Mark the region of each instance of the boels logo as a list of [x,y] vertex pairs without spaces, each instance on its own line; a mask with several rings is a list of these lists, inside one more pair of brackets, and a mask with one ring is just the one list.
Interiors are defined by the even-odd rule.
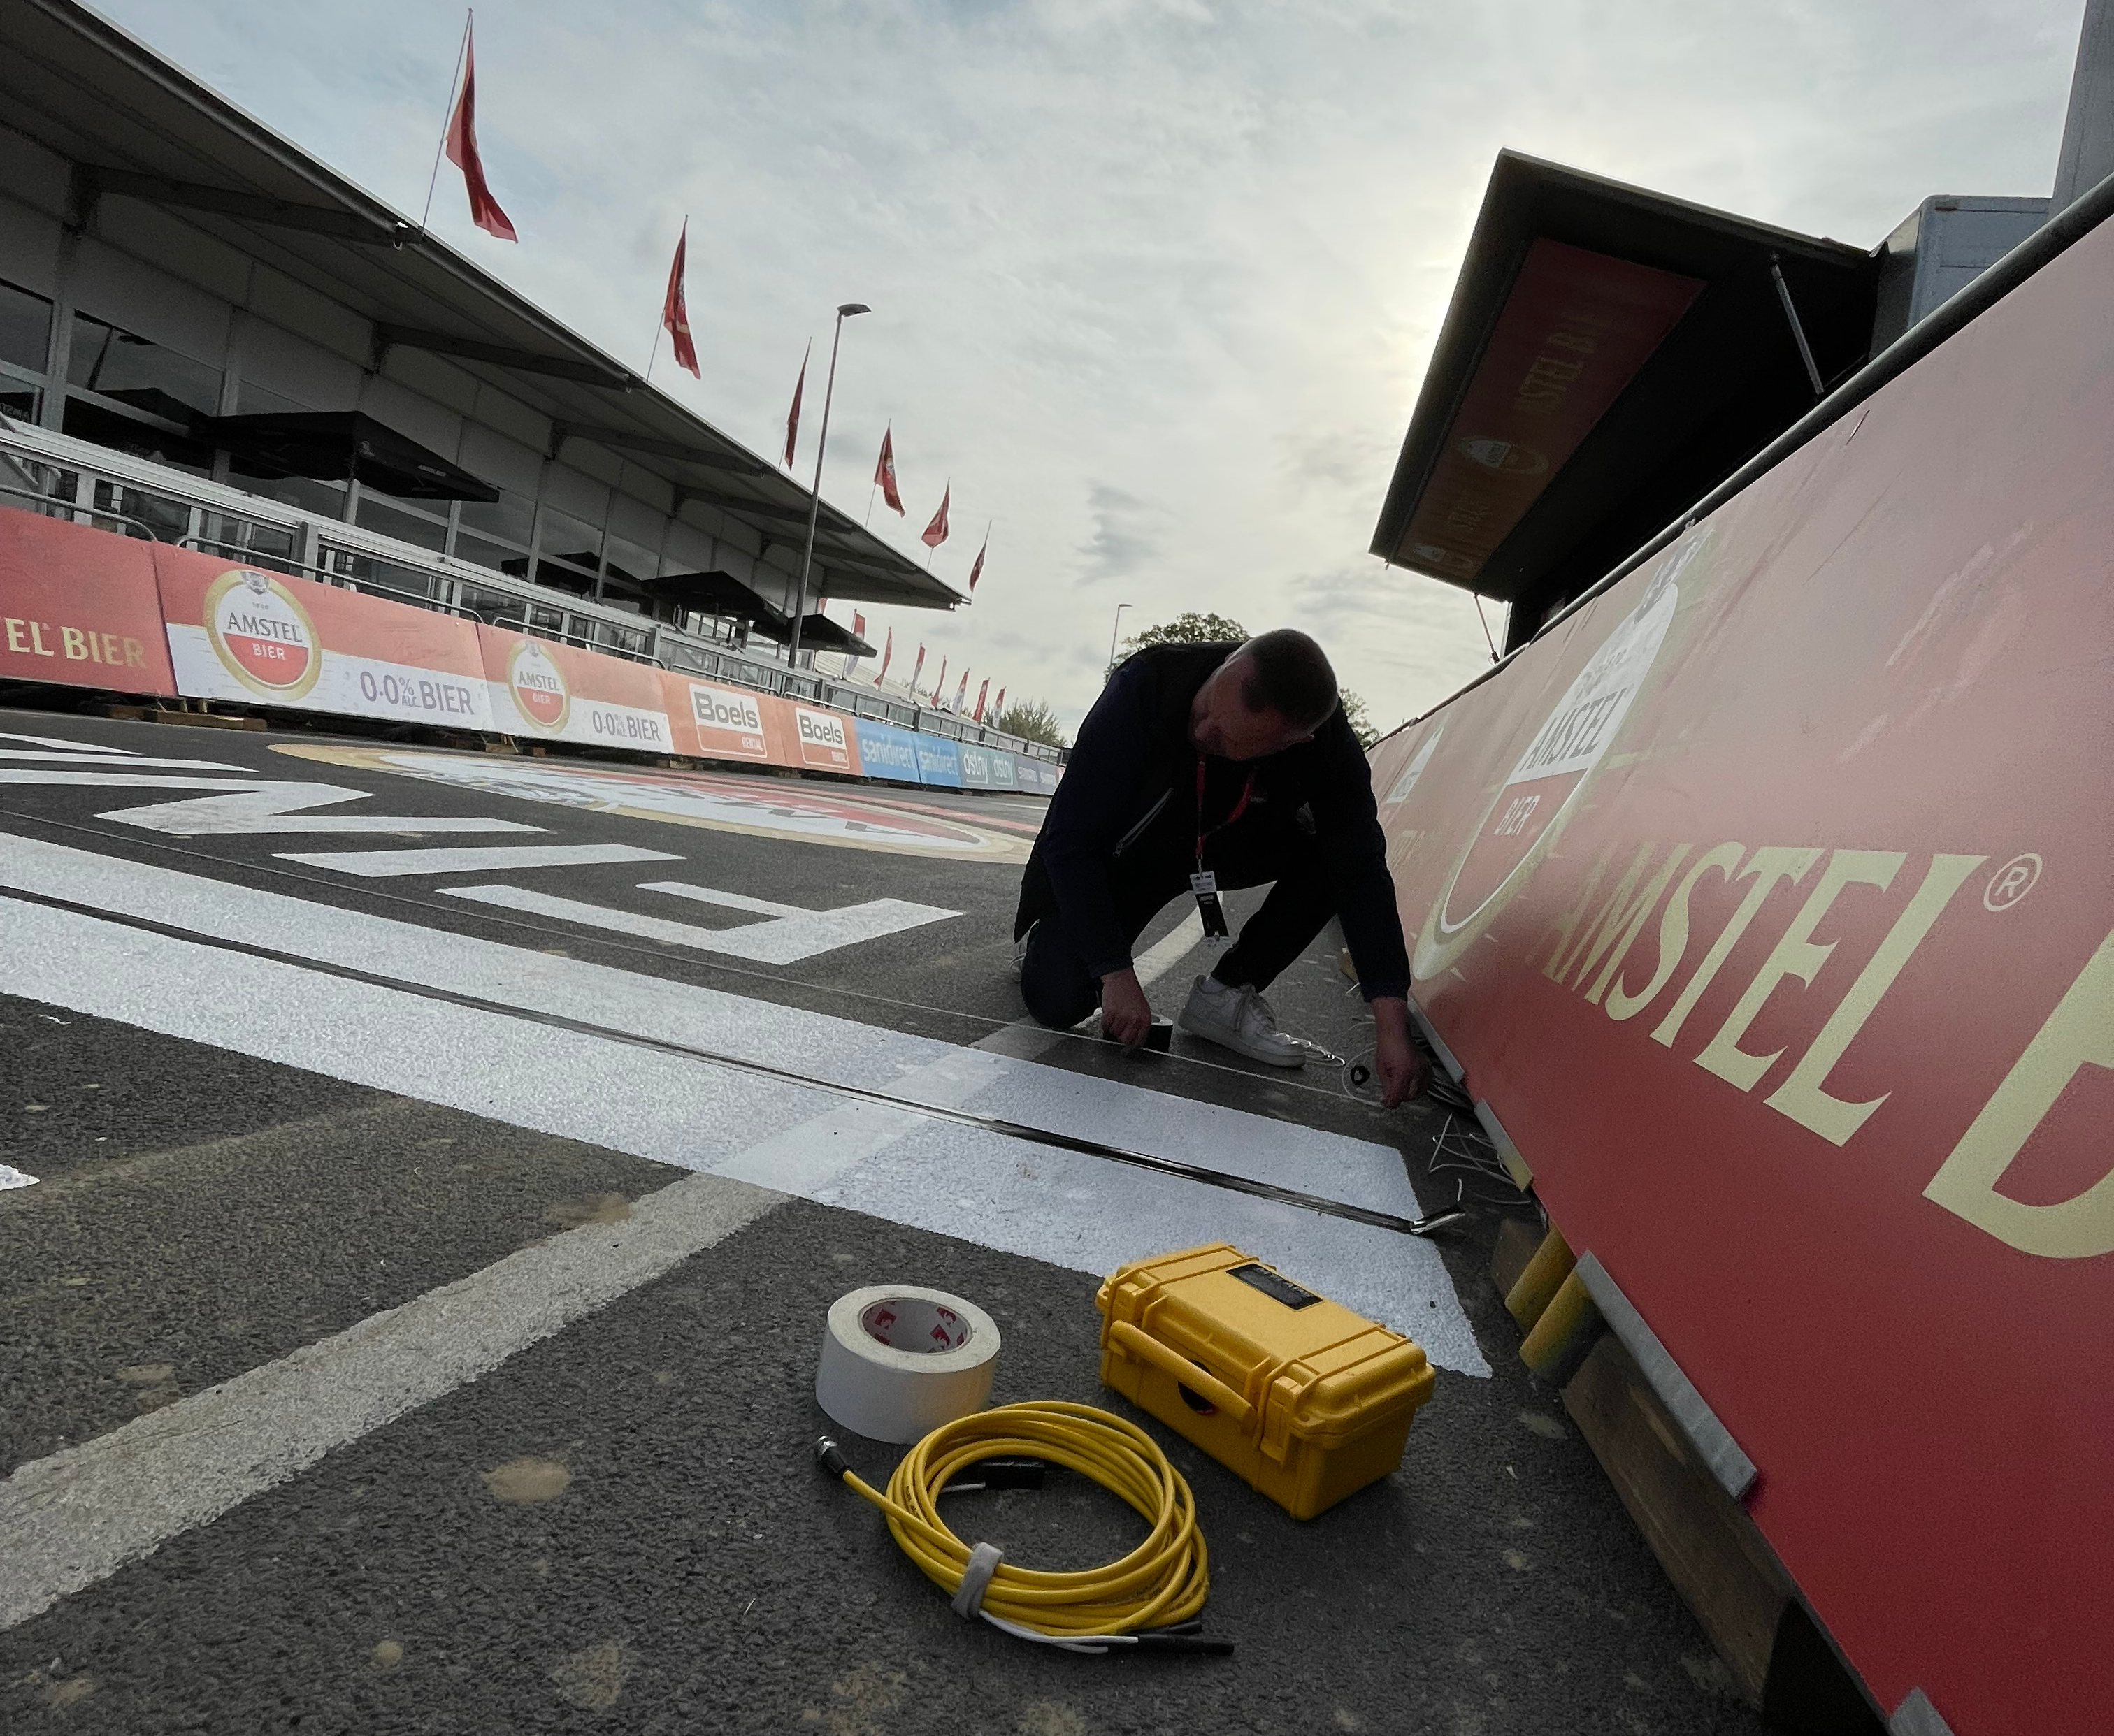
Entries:
[[561,670],[544,647],[533,640],[524,639],[515,646],[507,662],[507,683],[516,707],[528,721],[538,727],[555,732],[563,728],[570,713],[570,694]]
[[693,684],[689,688],[694,720],[699,728],[757,735],[763,732],[762,717],[755,700],[748,695]]
[[[1663,557],[1631,612],[1619,622],[1549,714],[1487,810],[1443,894],[1430,908],[1417,943],[1412,971],[1419,980],[1439,975],[1487,929],[1549,848],[1594,770],[1605,756],[1664,642],[1679,600],[1676,581],[1704,548],[1711,534],[1707,531]],[[1406,774],[1412,784],[1429,759],[1421,753]]]
[[798,735],[803,747],[812,746],[842,752],[848,751],[848,739],[842,720],[831,715],[801,709],[796,711]]
[[226,572],[208,586],[202,611],[208,639],[222,665],[245,686],[264,698],[288,701],[301,699],[314,687],[322,669],[322,648],[312,620],[291,592],[270,575],[248,569]]

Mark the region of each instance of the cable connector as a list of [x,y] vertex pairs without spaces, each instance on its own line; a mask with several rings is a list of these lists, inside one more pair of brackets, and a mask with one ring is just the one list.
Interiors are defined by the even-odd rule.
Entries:
[[819,1468],[835,1480],[841,1481],[851,1469],[837,1442],[826,1435],[817,1439],[813,1448],[815,1460]]

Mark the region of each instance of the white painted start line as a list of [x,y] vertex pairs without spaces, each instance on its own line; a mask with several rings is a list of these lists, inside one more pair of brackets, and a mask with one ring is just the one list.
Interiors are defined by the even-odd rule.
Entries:
[[[1412,1334],[1440,1365],[1479,1375],[1489,1373],[1435,1248],[1400,1233],[830,1094],[618,1041],[9,900],[0,927],[0,990],[670,1163],[723,1174],[1076,1269],[1102,1274],[1129,1259],[1210,1240],[1231,1241],[1358,1310]],[[1001,1055],[696,986],[0,834],[0,893],[8,887],[517,1008],[1135,1149],[1412,1218],[1422,1212],[1393,1149]]]
[[277,853],[277,859],[363,878],[394,877],[683,860],[675,853],[619,843],[446,847]]
[[185,836],[268,834],[294,832],[347,834],[537,833],[541,828],[516,821],[480,816],[396,816],[365,812],[319,814],[309,810],[370,798],[370,792],[318,782],[167,774],[133,770],[80,770],[77,761],[62,770],[0,765],[0,784],[121,788],[192,789],[223,793],[105,812],[97,817],[170,834]]

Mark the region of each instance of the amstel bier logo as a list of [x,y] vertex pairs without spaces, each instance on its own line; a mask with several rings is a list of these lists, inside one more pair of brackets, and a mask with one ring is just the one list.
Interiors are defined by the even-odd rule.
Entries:
[[322,669],[323,651],[313,621],[295,596],[273,576],[255,570],[236,569],[215,578],[205,592],[202,615],[208,639],[221,662],[240,683],[262,697],[286,702],[301,699],[314,687]]
[[1548,852],[1595,768],[1604,758],[1663,644],[1678,603],[1677,580],[1703,550],[1711,534],[1707,529],[1663,557],[1631,612],[1619,622],[1548,715],[1485,813],[1442,894],[1430,907],[1417,943],[1412,971],[1419,979],[1440,973],[1485,930]]
[[561,672],[544,647],[533,639],[524,639],[515,646],[507,660],[507,681],[514,701],[523,715],[536,726],[554,732],[563,729],[570,712],[570,692]]

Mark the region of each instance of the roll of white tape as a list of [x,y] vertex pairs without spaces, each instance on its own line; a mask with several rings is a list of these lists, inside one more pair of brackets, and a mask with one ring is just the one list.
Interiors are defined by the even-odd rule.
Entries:
[[859,1289],[837,1300],[828,1313],[815,1391],[821,1407],[837,1423],[870,1439],[899,1443],[914,1442],[939,1425],[982,1409],[988,1399],[1001,1338],[995,1321],[974,1304],[943,1291],[911,1285],[884,1285]]

